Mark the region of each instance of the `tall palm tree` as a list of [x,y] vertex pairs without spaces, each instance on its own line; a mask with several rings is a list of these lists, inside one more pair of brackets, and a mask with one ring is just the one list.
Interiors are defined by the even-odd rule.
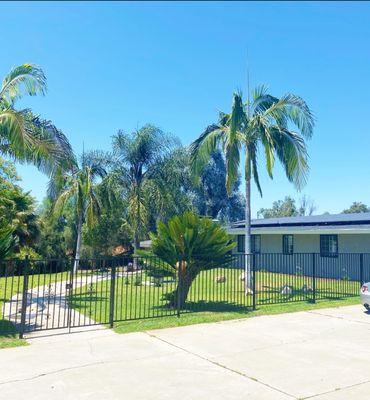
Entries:
[[311,111],[303,99],[293,94],[287,94],[279,98],[269,95],[265,86],[260,86],[252,92],[252,99],[244,103],[241,92],[234,92],[231,113],[220,113],[218,123],[208,126],[204,132],[191,145],[192,168],[195,176],[199,176],[214,150],[221,145],[225,155],[227,172],[226,187],[229,193],[238,177],[241,153],[245,156],[245,164],[244,168],[246,205],[245,210],[245,247],[246,291],[250,291],[251,283],[249,255],[251,251],[251,179],[253,178],[259,192],[262,195],[259,179],[258,164],[258,154],[261,147],[264,151],[267,171],[269,176],[273,178],[273,169],[276,157],[281,162],[287,177],[299,190],[306,182],[308,174],[308,158],[305,140],[311,138],[314,125],[314,119]]
[[113,138],[113,152],[115,159],[113,171],[110,177],[122,193],[128,200],[128,220],[133,232],[133,242],[135,254],[139,247],[140,239],[145,225],[148,221],[149,211],[149,206],[153,208],[153,204],[163,202],[168,194],[160,176],[160,168],[164,159],[169,153],[174,143],[173,139],[165,134],[158,128],[148,124],[129,135],[119,131]]
[[15,109],[15,102],[26,94],[33,96],[40,94],[44,95],[46,91],[46,78],[41,68],[31,64],[23,64],[13,69],[5,77],[0,87],[0,154],[11,157],[17,161],[22,162],[31,163],[35,165],[41,170],[49,175],[53,174],[56,168],[70,166],[72,152],[70,144],[64,134],[59,130],[49,121],[44,120],[35,115],[28,109],[24,109],[19,111]]
[[96,193],[96,182],[99,178],[103,178],[107,175],[105,169],[102,164],[99,152],[90,152],[82,156],[81,167],[76,166],[71,170],[67,172],[56,174],[53,179],[49,184],[49,197],[55,201],[54,206],[54,215],[59,218],[68,203],[74,208],[77,222],[76,225],[77,237],[75,251],[75,258],[73,272],[77,271],[79,263],[82,241],[82,229],[84,222],[90,227],[94,225],[97,217],[100,213],[100,201]]

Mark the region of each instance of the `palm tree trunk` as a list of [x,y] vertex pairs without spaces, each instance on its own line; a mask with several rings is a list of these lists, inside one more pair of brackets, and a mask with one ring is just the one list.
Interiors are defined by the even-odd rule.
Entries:
[[251,164],[250,153],[247,147],[245,158],[245,193],[246,197],[245,216],[245,294],[251,293],[251,256]]
[[79,264],[80,256],[81,245],[82,237],[82,218],[81,214],[78,218],[77,231],[77,238],[76,247],[74,264],[73,271],[74,275],[77,272]]

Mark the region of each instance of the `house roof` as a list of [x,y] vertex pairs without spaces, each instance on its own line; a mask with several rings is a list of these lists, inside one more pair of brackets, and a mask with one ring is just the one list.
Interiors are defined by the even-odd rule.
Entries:
[[[333,214],[310,216],[286,217],[275,218],[259,219],[254,219],[250,222],[252,227],[262,227],[295,226],[322,226],[329,225],[333,226],[338,225],[365,225],[370,224],[370,213],[356,213],[352,214]],[[241,220],[230,224],[230,228],[243,228],[245,225],[245,220]]]
[[[330,234],[335,233],[370,233],[370,213],[359,213],[355,214],[347,214],[325,215],[309,216],[289,217],[262,219],[253,219],[251,222],[252,233],[276,234],[291,233],[305,233],[309,234],[326,233]],[[245,220],[232,223],[227,227],[230,234],[244,234]]]

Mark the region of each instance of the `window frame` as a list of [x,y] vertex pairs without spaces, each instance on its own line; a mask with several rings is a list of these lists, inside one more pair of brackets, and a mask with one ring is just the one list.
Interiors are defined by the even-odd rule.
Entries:
[[[338,234],[320,234],[320,256],[323,257],[336,258],[338,257],[339,249],[339,245]],[[331,252],[331,246],[330,241],[331,239],[335,239],[336,245],[336,252]],[[324,248],[326,244],[322,242],[326,239],[328,240],[327,245],[328,248],[326,252]]]
[[[282,237],[282,253],[285,255],[290,255],[294,254],[294,235],[292,234],[283,234]],[[289,238],[291,238],[291,244],[289,244]]]
[[[251,237],[251,253],[254,254],[260,254],[261,252],[261,235],[257,234],[257,235],[252,234]],[[238,233],[237,238],[237,252],[240,253],[245,253],[245,235],[239,235]],[[256,239],[258,244],[258,248],[256,251]]]

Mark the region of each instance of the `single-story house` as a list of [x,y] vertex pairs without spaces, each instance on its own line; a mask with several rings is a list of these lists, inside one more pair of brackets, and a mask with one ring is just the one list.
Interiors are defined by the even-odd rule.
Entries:
[[[355,214],[345,214],[289,217],[262,219],[255,219],[251,220],[252,248],[252,253],[280,253],[284,254],[305,253],[318,253],[323,257],[335,257],[340,253],[370,253],[370,213],[357,213]],[[238,221],[228,225],[228,232],[236,237],[237,244],[234,253],[245,253],[245,221]]]
[[[263,219],[252,219],[251,224],[252,237],[251,244],[255,268],[293,274],[312,275],[315,267],[315,275],[323,277],[358,279],[362,278],[370,279],[370,213],[359,213],[355,214],[346,214],[290,217]],[[235,237],[237,244],[233,251],[237,258],[237,265],[240,269],[245,266],[245,221],[238,221],[229,225],[227,229],[229,233]]]

